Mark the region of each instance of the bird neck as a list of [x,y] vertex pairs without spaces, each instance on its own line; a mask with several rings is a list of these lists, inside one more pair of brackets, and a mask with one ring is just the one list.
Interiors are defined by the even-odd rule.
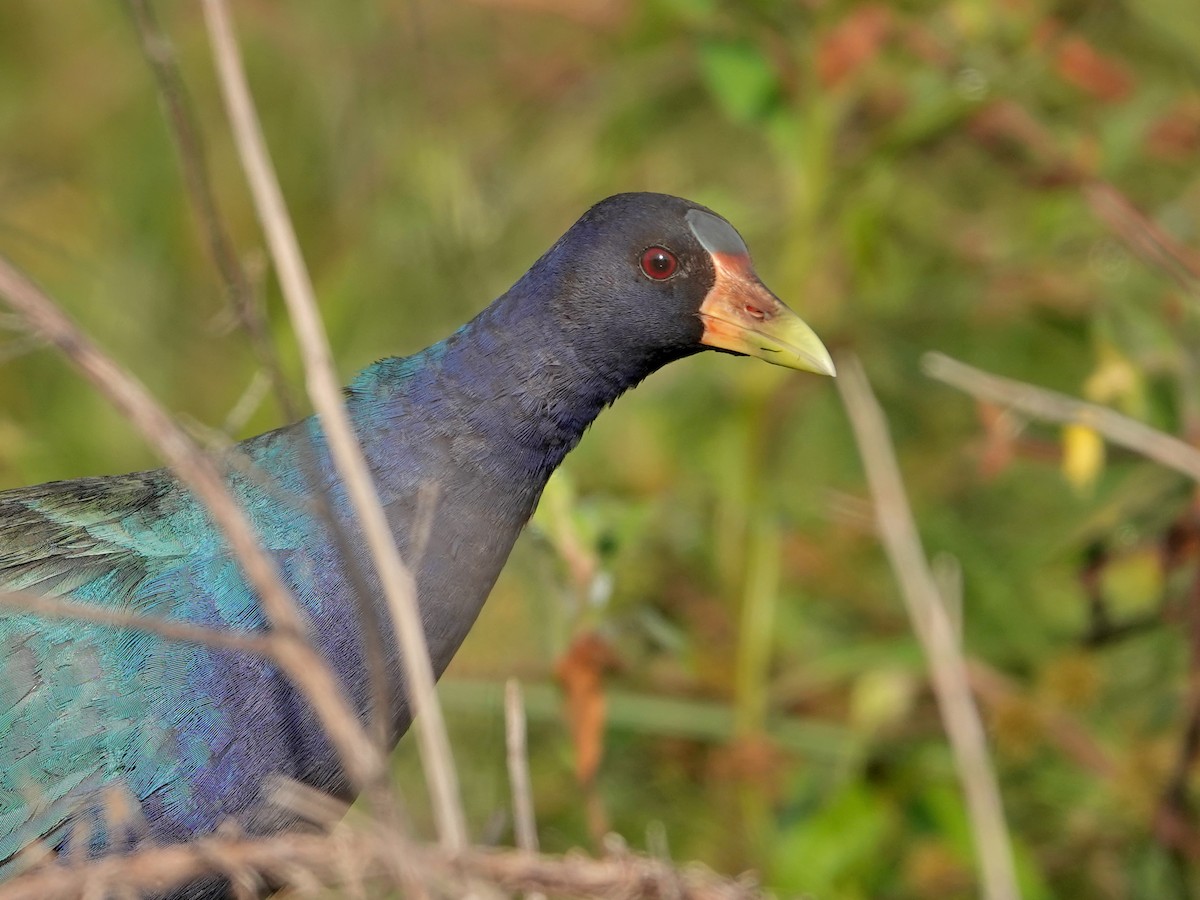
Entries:
[[647,374],[628,363],[616,348],[598,349],[596,342],[549,314],[525,314],[529,303],[498,301],[456,335],[443,368],[447,382],[470,390],[473,385],[482,389],[459,408],[460,415],[480,434],[499,439],[498,445],[515,452],[514,460],[520,467],[554,470],[600,412]]
[[351,387],[351,396],[369,397],[383,406],[384,417],[403,429],[413,425],[413,414],[460,446],[473,440],[477,464],[539,488],[603,408],[668,360],[659,353],[642,350],[605,331],[601,323],[577,321],[563,315],[552,297],[529,283],[536,270],[449,338],[409,358],[384,360],[362,373]]

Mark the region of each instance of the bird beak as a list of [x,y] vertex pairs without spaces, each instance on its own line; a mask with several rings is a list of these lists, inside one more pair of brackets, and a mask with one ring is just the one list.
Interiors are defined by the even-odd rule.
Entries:
[[832,376],[837,374],[830,354],[814,331],[792,310],[763,285],[753,270],[748,253],[711,253],[716,275],[715,282],[698,310],[704,328],[700,343],[710,347],[755,357],[783,367]]

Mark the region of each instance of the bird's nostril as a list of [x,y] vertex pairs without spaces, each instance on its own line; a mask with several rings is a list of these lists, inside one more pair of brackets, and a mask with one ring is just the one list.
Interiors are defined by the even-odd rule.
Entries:
[[751,304],[746,304],[743,309],[747,314],[756,319],[761,320],[765,318],[765,312],[761,309]]

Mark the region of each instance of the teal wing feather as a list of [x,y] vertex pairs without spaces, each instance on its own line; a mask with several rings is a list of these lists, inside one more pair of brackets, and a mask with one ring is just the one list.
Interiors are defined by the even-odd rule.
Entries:
[[[337,776],[317,721],[266,659],[166,640],[145,631],[38,617],[0,605],[0,881],[20,866],[12,857],[37,838],[57,846],[82,821],[92,829],[91,846],[113,848],[148,837],[167,842],[211,831],[224,818],[250,809],[269,774],[299,775],[314,757],[325,766],[313,782],[328,787]],[[205,511],[169,471],[157,470],[122,476],[65,481],[0,492],[0,591],[22,591],[216,628],[256,630],[267,626],[255,595]],[[305,608],[316,608],[343,589],[329,546],[319,538],[302,499],[304,483],[291,459],[296,439],[309,440],[311,425],[303,423],[246,441],[238,448],[250,470],[231,466],[228,485]],[[103,795],[119,785],[145,817],[146,831],[104,835]]]
[[[94,794],[120,770],[145,710],[138,707],[139,665],[151,643],[143,633],[100,628],[73,621],[54,621],[6,611],[0,618],[0,865],[32,839],[51,835],[66,822],[80,799]],[[144,590],[147,581],[185,559],[190,549],[162,524],[179,502],[171,497],[175,482],[160,471],[126,476],[52,483],[0,493],[0,591],[27,591],[126,609],[138,601],[142,612],[156,613],[153,594]]]

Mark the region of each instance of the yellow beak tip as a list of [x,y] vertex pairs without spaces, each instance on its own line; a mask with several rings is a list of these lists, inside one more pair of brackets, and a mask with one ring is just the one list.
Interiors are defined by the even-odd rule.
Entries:
[[822,358],[816,361],[816,364],[812,370],[814,373],[831,377],[837,377],[836,367],[831,357],[826,353]]

